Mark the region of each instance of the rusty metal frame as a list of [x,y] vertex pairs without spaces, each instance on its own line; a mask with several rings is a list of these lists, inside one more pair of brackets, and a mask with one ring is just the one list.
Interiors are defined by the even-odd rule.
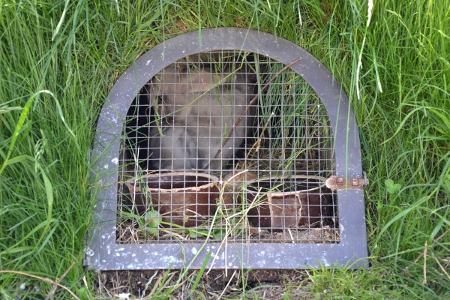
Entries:
[[[91,157],[95,182],[95,195],[98,201],[95,207],[95,225],[89,234],[85,263],[89,268],[99,270],[115,270],[200,268],[210,252],[211,256],[207,268],[227,269],[297,269],[317,267],[345,266],[351,268],[364,268],[368,266],[364,199],[363,187],[359,184],[350,186],[340,183],[363,179],[358,127],[346,94],[327,68],[309,53],[300,47],[282,38],[270,34],[252,30],[233,28],[217,28],[185,33],[161,43],[145,53],[130,66],[117,81],[111,90],[101,112],[98,122],[94,148]],[[333,131],[336,170],[335,181],[338,199],[340,242],[335,244],[249,243],[231,243],[224,245],[212,242],[193,244],[116,244],[117,189],[120,140],[125,117],[132,102],[143,86],[159,71],[173,62],[186,56],[201,52],[215,50],[242,50],[267,56],[287,65],[299,58],[302,58],[290,67],[305,79],[321,99],[327,111]]]

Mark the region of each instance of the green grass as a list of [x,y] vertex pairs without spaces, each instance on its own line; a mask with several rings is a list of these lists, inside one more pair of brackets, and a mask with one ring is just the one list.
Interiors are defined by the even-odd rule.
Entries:
[[[282,5],[272,1],[132,1],[60,1],[2,1],[0,5],[0,298],[14,298],[14,295],[72,297],[67,290],[60,287],[52,292],[53,281],[57,281],[82,299],[95,298],[91,283],[96,275],[82,269],[83,239],[90,223],[95,196],[91,192],[89,153],[94,138],[95,122],[110,89],[120,74],[141,54],[164,40],[186,31],[227,26],[250,28],[270,32],[294,42],[308,50],[328,67],[346,90],[360,127],[364,167],[371,182],[365,191],[371,269],[358,271],[321,269],[309,271],[308,285],[301,288],[312,297],[320,293],[323,298],[445,298],[450,296],[450,235],[450,107],[450,0],[421,0],[413,1],[389,0],[376,2],[368,25],[368,1],[289,1]],[[286,283],[287,296],[300,287]],[[190,279],[194,291],[199,282],[195,276]],[[161,296],[170,294],[171,289],[161,289]],[[19,288],[24,282],[28,288],[24,291]]]

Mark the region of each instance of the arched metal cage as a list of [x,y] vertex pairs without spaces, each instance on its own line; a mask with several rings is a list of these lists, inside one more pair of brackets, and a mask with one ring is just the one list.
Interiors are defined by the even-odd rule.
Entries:
[[346,265],[355,268],[368,266],[364,211],[363,179],[358,128],[344,91],[326,68],[310,54],[295,44],[267,33],[237,28],[218,28],[186,33],[159,44],[136,60],[115,83],[99,117],[93,154],[94,172],[97,184],[96,188],[95,227],[91,230],[85,264],[94,269],[109,270],[200,268],[205,262],[208,268],[227,269],[253,268],[258,269],[295,269],[321,266]]

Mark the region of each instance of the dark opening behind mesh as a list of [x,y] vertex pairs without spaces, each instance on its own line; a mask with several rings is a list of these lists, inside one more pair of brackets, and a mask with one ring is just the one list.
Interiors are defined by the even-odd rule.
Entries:
[[276,243],[284,242],[307,243],[338,243],[340,239],[337,221],[337,196],[324,186],[326,178],[335,173],[331,127],[325,108],[317,95],[301,76],[288,68],[279,74],[285,65],[265,56],[235,51],[219,51],[192,55],[174,63],[159,72],[140,92],[129,109],[122,141],[120,177],[118,198],[117,243],[124,244],[197,242],[208,238],[212,241],[228,241]]

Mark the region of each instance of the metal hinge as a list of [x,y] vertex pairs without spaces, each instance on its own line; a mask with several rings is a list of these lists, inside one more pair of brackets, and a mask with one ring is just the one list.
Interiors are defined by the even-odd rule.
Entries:
[[366,172],[363,172],[364,176],[363,178],[345,178],[341,176],[338,176],[334,175],[329,177],[326,181],[326,186],[333,191],[340,189],[356,188],[363,187],[369,184],[369,180],[367,179]]

